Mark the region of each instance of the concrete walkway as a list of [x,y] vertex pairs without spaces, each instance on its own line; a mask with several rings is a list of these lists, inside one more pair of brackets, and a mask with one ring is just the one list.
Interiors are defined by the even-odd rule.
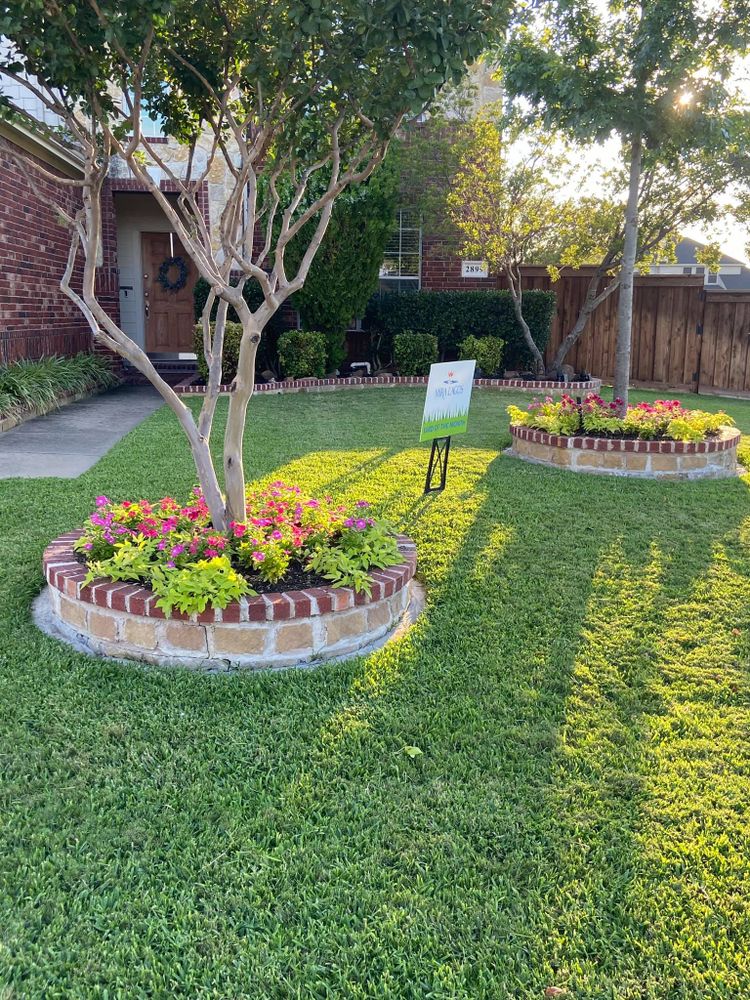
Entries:
[[36,418],[0,434],[0,479],[57,477],[74,479],[89,469],[129,431],[162,405],[162,398],[149,386],[125,386],[115,390],[80,401],[41,417]]

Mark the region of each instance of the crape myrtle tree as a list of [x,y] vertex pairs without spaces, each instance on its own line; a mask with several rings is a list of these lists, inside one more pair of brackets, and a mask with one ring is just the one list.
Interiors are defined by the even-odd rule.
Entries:
[[[710,163],[712,155],[723,158],[725,191],[746,168],[741,164],[748,137],[748,109],[731,81],[737,58],[747,51],[750,40],[750,0],[544,0],[534,5],[526,24],[511,31],[501,57],[508,98],[521,98],[538,120],[580,139],[602,141],[615,137],[620,140],[627,179],[619,259],[610,263],[618,267],[619,285],[618,329],[614,392],[627,404],[631,346],[633,286],[639,251],[644,200],[652,185],[695,174],[692,166]],[[685,193],[676,185],[675,200]]]
[[[0,9],[0,34],[7,42],[0,67],[10,79],[23,84],[51,111],[58,115],[84,158],[84,179],[55,182],[80,188],[81,208],[70,213],[60,203],[51,207],[71,232],[70,255],[60,286],[81,309],[98,341],[127,359],[151,381],[174,412],[188,438],[200,482],[215,528],[245,517],[242,447],[247,408],[255,380],[255,358],[264,327],[285,301],[302,289],[340,193],[367,179],[384,159],[390,140],[406,116],[423,110],[446,81],[457,81],[505,23],[508,0],[325,0],[256,3],[242,0],[83,0],[73,5],[52,0],[16,0]],[[211,290],[203,314],[204,346],[209,375],[204,403],[197,419],[158,374],[146,355],[116,324],[97,299],[96,275],[102,249],[102,191],[110,166],[117,156],[154,197]],[[224,326],[230,305],[243,327],[235,389],[230,398],[223,450],[225,497],[210,453],[210,438],[221,376]],[[161,115],[167,132],[187,146],[187,163],[178,171],[143,136],[142,120],[145,113]],[[202,183],[218,163],[229,177],[223,209],[212,234],[198,202]],[[289,245],[313,219],[305,249],[291,267],[287,252]],[[264,294],[262,304],[252,310],[241,295],[245,282],[256,281]],[[78,252],[84,259],[82,286],[73,280]],[[176,203],[163,191],[159,175],[179,194]],[[29,173],[47,174],[44,168],[29,160]],[[215,323],[209,319],[217,301]]]

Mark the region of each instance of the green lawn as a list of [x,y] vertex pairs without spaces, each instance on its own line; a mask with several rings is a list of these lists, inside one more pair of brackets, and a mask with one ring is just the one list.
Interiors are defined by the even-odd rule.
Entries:
[[[116,496],[184,494],[192,484],[189,455],[170,414],[162,409],[80,479],[0,482],[0,826],[0,998],[14,998],[489,998],[540,998],[548,985],[565,987],[573,999],[750,997],[750,481],[664,484],[585,476],[528,465],[501,454],[509,442],[504,407],[519,396],[477,391],[467,434],[453,450],[447,491],[427,499],[421,493],[429,448],[416,445],[423,392],[389,389],[260,399],[252,402],[248,474],[293,479],[310,489],[370,498],[416,538],[428,609],[411,635],[364,660],[280,674],[208,676],[116,666],[84,658],[35,631],[29,605],[42,584],[40,554],[50,538],[81,523],[98,492]],[[725,407],[750,433],[750,403],[702,398],[705,408]]]

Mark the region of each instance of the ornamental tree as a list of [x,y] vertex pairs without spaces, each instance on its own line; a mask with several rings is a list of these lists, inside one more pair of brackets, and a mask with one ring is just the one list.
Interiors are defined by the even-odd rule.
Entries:
[[[459,79],[504,23],[509,0],[434,0],[406,3],[402,0],[293,0],[284,4],[218,0],[211,4],[190,0],[87,0],[62,6],[51,0],[17,0],[0,11],[0,33],[7,41],[0,68],[61,118],[68,137],[77,146],[85,162],[83,180],[53,180],[80,189],[81,205],[74,213],[55,203],[51,208],[71,232],[70,253],[60,286],[84,314],[96,339],[128,360],[151,381],[175,414],[188,439],[214,527],[220,529],[245,517],[242,447],[248,404],[254,388],[256,352],[266,324],[288,298],[302,289],[341,192],[366,180],[384,159],[391,138],[407,115],[423,110],[446,81]],[[114,322],[97,298],[96,279],[102,244],[102,191],[110,166],[118,157],[157,202],[211,290],[203,314],[204,348],[209,374],[205,400],[197,418],[158,374],[148,357]],[[211,457],[210,440],[221,375],[224,327],[230,305],[243,327],[235,389],[231,396],[223,448],[224,495]],[[145,113],[161,115],[167,132],[187,147],[185,167],[173,168],[142,133]],[[212,231],[198,202],[202,183],[217,164],[228,176],[225,205]],[[263,302],[252,310],[242,296],[244,283],[253,280],[262,288]],[[292,263],[287,249],[311,221],[303,253]],[[84,259],[82,287],[71,280],[79,251]],[[156,178],[165,177],[179,196],[175,205]],[[28,172],[54,176],[28,159]],[[217,301],[215,324],[209,319]]]
[[716,155],[736,160],[736,169],[726,173],[724,190],[730,188],[740,170],[750,135],[746,102],[732,81],[736,61],[750,46],[750,0],[605,0],[545,0],[534,6],[526,23],[512,31],[502,53],[505,85],[510,98],[522,98],[540,122],[584,140],[619,139],[628,179],[622,226],[622,248],[619,261],[619,300],[615,393],[627,403],[631,347],[633,280],[639,253],[639,233],[643,215],[643,201],[655,172],[679,172]]
[[555,135],[507,127],[504,131],[499,123],[481,114],[462,128],[457,143],[457,165],[445,200],[448,217],[460,236],[463,253],[486,260],[491,271],[505,277],[513,300],[515,314],[538,374],[545,373],[544,357],[533,338],[523,312],[523,272],[524,266],[546,264],[555,272],[565,265],[576,267],[600,254],[616,210],[604,199],[572,197],[565,192],[573,189],[576,171],[566,151],[557,144]]

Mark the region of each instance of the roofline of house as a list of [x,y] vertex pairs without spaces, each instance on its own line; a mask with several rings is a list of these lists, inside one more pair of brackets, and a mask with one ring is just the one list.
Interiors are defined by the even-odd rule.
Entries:
[[0,135],[57,169],[66,176],[77,179],[84,175],[84,159],[77,151],[66,146],[42,131],[29,120],[28,126],[16,118],[12,120],[0,120]]

